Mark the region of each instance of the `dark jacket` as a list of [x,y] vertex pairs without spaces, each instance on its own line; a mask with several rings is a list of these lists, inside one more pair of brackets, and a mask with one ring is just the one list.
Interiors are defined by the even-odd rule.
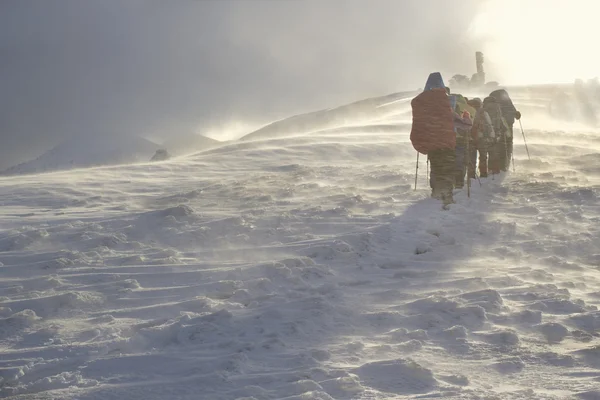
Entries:
[[487,112],[491,120],[493,128],[494,128],[495,138],[498,139],[502,137],[511,135],[511,131],[505,118],[502,111],[501,106],[494,98],[490,96],[484,100],[483,106],[483,110]]
[[513,103],[505,89],[498,89],[498,90],[491,92],[489,96],[494,98],[500,106],[502,111],[502,114],[507,124],[511,127],[514,123],[516,116],[517,111]]

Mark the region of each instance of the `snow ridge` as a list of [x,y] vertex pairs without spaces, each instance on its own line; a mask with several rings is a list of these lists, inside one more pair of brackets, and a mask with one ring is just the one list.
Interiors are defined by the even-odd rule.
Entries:
[[132,135],[104,135],[92,136],[85,135],[68,138],[34,160],[22,163],[3,171],[2,175],[30,174],[103,165],[123,164],[147,161],[160,146],[146,139]]

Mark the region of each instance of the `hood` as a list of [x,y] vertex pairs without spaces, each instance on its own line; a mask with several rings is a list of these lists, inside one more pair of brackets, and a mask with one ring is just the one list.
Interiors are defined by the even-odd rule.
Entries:
[[430,74],[425,85],[425,91],[431,90],[437,88],[441,88],[445,89],[445,85],[441,74],[442,73],[436,72]]

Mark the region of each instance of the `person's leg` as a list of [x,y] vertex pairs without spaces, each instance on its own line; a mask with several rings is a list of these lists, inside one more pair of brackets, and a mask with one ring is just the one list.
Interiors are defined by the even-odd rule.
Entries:
[[439,182],[443,203],[446,205],[454,202],[453,197],[453,192],[456,173],[456,149],[448,149],[446,150],[442,150],[440,160],[440,171]]
[[488,149],[486,145],[481,144],[478,149],[479,153],[479,167],[480,177],[484,178],[487,177],[488,171]]
[[501,172],[502,171],[506,171],[507,167],[507,146],[505,140],[505,138],[501,138],[500,142],[498,144],[498,166]]
[[462,145],[457,145],[455,149],[455,184],[456,188],[461,188],[464,186],[464,182],[466,170],[466,147]]
[[490,147],[489,152],[489,169],[492,174],[498,174],[500,171],[500,152],[503,152],[504,150],[500,143],[496,143]]
[[511,160],[512,162],[513,148],[513,141],[511,140],[507,142],[507,167],[506,165],[507,170],[510,170]]
[[430,171],[430,186],[432,190],[431,197],[438,199],[441,199],[439,179],[440,173],[440,160],[441,156],[439,150],[437,151],[433,151],[428,154],[429,161],[431,170]]
[[496,156],[497,148],[497,144],[493,144],[488,146],[488,175],[492,173],[492,175],[497,173],[497,160]]
[[427,161],[429,165],[430,170],[428,178],[430,187],[432,190],[432,195],[433,197],[434,182],[433,184],[434,173],[432,165],[432,154],[434,153],[429,153],[427,156]]
[[468,171],[467,175],[469,179],[474,179],[476,176],[477,154],[477,149],[474,143],[471,143],[469,148],[468,161]]

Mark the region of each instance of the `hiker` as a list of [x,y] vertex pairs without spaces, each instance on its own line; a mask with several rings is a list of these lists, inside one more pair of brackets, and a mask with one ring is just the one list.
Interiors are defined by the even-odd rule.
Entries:
[[499,162],[500,171],[505,171],[509,169],[513,150],[513,126],[515,119],[518,120],[521,118],[521,113],[517,111],[510,97],[505,89],[499,89],[490,93],[490,97],[494,98],[500,106],[502,113],[502,115],[508,127],[508,131],[504,135],[498,137],[498,144],[500,157]]
[[507,141],[507,135],[509,128],[502,114],[501,106],[494,97],[489,96],[484,99],[483,104],[483,110],[487,113],[490,118],[494,133],[494,139],[493,143],[489,148],[489,158],[488,162],[489,170],[492,174],[496,174],[500,173],[503,161],[508,158],[507,153],[508,150],[506,145]]
[[464,187],[465,175],[470,167],[470,161],[469,156],[471,143],[471,133],[473,121],[472,119],[475,115],[475,111],[472,107],[468,105],[466,98],[459,94],[452,94],[455,100],[455,106],[454,123],[456,134],[456,144],[455,151],[456,159],[455,182],[455,187],[460,188]]
[[476,113],[473,124],[472,135],[474,145],[471,154],[471,162],[473,166],[473,170],[476,163],[477,153],[479,153],[479,171],[480,177],[485,178],[488,176],[488,162],[491,158],[490,155],[495,143],[495,134],[490,115],[483,109],[483,105],[481,99],[475,98],[468,102],[476,111]]
[[413,146],[419,153],[427,155],[431,165],[430,184],[432,191],[432,197],[443,200],[444,207],[454,202],[452,193],[454,185],[456,133],[454,132],[453,111],[442,76],[438,71],[429,75],[424,91],[415,97],[411,102],[413,120],[410,137]]

